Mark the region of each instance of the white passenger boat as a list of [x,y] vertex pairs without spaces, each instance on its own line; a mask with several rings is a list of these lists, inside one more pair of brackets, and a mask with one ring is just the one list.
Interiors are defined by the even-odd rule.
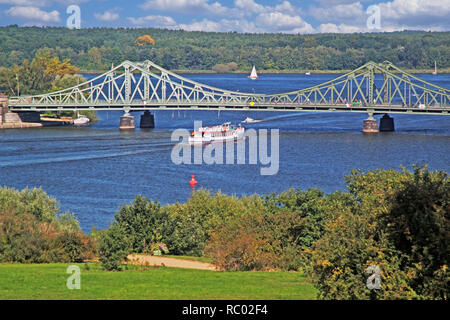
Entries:
[[205,127],[200,127],[199,129],[192,132],[188,140],[190,144],[207,144],[213,142],[222,142],[232,140],[238,140],[243,138],[245,129],[241,125],[237,126],[232,126],[230,122],[228,122],[221,125]]

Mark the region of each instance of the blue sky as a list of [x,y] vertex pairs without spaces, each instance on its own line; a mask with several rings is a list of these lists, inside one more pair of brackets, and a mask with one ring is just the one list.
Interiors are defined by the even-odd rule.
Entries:
[[98,27],[150,27],[201,31],[261,33],[268,32],[302,34],[330,32],[350,33],[355,32],[375,32],[405,30],[417,30],[450,31],[450,0],[393,0],[389,1],[363,0],[277,0],[273,1],[259,0],[111,0],[0,0],[0,25],[17,24],[23,26],[65,26],[69,16],[66,12],[69,5],[78,5],[81,13],[81,28]]

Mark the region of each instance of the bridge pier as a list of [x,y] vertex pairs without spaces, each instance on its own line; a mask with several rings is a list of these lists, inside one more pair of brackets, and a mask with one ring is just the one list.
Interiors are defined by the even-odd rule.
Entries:
[[373,118],[373,114],[371,113],[369,113],[369,117],[367,119],[363,120],[363,133],[378,133],[378,127],[377,120]]
[[147,110],[141,115],[140,122],[140,128],[153,128],[155,127],[154,120],[154,115],[153,115]]
[[126,108],[124,115],[120,117],[120,130],[131,130],[135,129],[135,124],[134,117],[130,115],[128,110]]
[[379,130],[382,132],[391,132],[395,131],[394,121],[395,120],[388,115],[389,114],[384,114],[384,116],[380,119],[380,123]]
[[8,111],[8,96],[2,95],[0,95],[0,124],[5,123],[6,121],[6,114]]

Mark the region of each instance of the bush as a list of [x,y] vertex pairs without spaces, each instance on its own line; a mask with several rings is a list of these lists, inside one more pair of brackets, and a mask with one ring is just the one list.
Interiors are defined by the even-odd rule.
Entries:
[[305,191],[292,189],[277,195],[266,196],[262,205],[259,209],[255,207],[244,215],[237,215],[227,221],[225,221],[216,227],[208,244],[206,252],[220,268],[228,270],[257,270],[277,268],[285,270],[299,270],[306,262],[306,256],[302,252],[322,236],[324,222],[328,213],[324,210],[329,204],[330,200],[323,197],[323,192],[317,189],[312,189]]
[[8,188],[0,188],[0,262],[38,263],[63,262],[80,262],[87,258],[92,258],[95,253],[95,244],[89,237],[82,234],[78,223],[72,215],[68,214],[58,215],[58,204],[55,199],[49,197],[40,189],[26,189],[19,191]]
[[[450,257],[450,180],[445,172],[429,172],[425,166],[424,170],[416,167],[413,179],[404,182],[395,195],[392,206],[389,212],[383,216],[383,227],[388,234],[390,241],[396,249],[402,253],[402,267],[415,275],[409,282],[419,296],[426,298],[441,299],[445,298],[450,291],[448,266]],[[441,282],[441,278],[447,280]]]
[[212,233],[211,238],[205,250],[206,254],[211,257],[213,262],[218,268],[229,271],[236,271],[259,270],[268,269],[272,267],[277,259],[274,247],[266,233],[262,232],[264,222],[260,220],[261,216],[256,214],[249,214],[237,219],[230,221],[223,225],[218,227]]
[[27,188],[21,191],[5,187],[0,189],[0,210],[10,209],[11,210],[18,214],[24,214],[28,213],[34,215],[40,222],[50,222],[55,220],[58,212],[59,212],[58,203],[55,199],[48,197],[46,193],[39,188],[31,189]]
[[172,253],[176,254],[201,256],[210,236],[212,230],[229,220],[246,214],[257,208],[262,208],[263,204],[261,200],[258,196],[246,197],[239,198],[232,196],[225,195],[220,192],[214,195],[205,190],[200,190],[193,193],[186,203],[182,204],[178,203],[164,208],[168,215],[168,219],[169,223],[162,232],[164,238]]
[[118,224],[113,224],[105,232],[101,233],[99,243],[99,257],[103,267],[105,270],[114,271],[118,271],[122,270],[122,264],[131,250],[132,246],[131,244],[132,242],[129,237],[127,237],[126,231],[123,227]]
[[[319,297],[323,299],[441,299],[447,297],[448,287],[448,248],[450,232],[449,225],[449,180],[444,172],[428,172],[427,168],[422,169],[416,168],[414,173],[407,171],[381,170],[369,171],[366,175],[356,171],[347,177],[347,187],[354,198],[353,203],[337,216],[327,222],[323,237],[314,244],[310,253],[312,262],[309,271],[311,277],[319,291]],[[371,265],[379,266],[381,273],[381,290],[370,290],[365,286],[368,276],[365,271]]]
[[86,259],[94,257],[96,248],[94,244],[89,237],[84,235],[81,233],[74,233],[64,232],[59,234],[56,240],[58,247],[63,249],[62,259],[61,262],[70,262],[81,263]]

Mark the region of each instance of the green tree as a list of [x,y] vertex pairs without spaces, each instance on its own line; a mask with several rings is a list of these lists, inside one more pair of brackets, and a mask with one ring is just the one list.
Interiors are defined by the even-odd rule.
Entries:
[[104,269],[110,271],[121,271],[123,263],[128,255],[132,249],[132,244],[130,239],[127,235],[125,228],[117,223],[113,223],[106,231],[101,233],[99,239],[99,248],[98,250],[100,262],[101,262]]
[[108,270],[119,270],[123,261],[129,253],[150,253],[152,245],[156,242],[160,240],[158,236],[166,223],[167,217],[166,213],[162,211],[159,204],[139,195],[135,199],[131,205],[123,205],[115,216],[111,226],[107,231],[101,234],[99,248],[100,259],[104,268]]
[[[319,297],[323,299],[446,299],[448,290],[448,243],[450,234],[448,205],[449,201],[449,182],[445,173],[416,168],[414,173],[404,169],[401,173],[394,170],[376,170],[363,174],[359,171],[353,171],[347,178],[347,188],[354,199],[339,215],[327,221],[324,235],[312,247],[309,273],[320,293]],[[381,269],[381,289],[371,290],[365,286],[368,276],[366,269],[373,265]]]
[[425,298],[447,299],[450,291],[450,274],[447,268],[450,257],[450,180],[445,172],[429,172],[426,167],[422,169],[416,167],[413,180],[406,181],[394,198],[392,208],[384,217],[384,227],[388,231],[389,237],[395,248],[402,253],[402,267],[414,274],[414,278],[410,282],[411,287],[420,295]]
[[66,262],[80,262],[88,258],[93,258],[95,250],[95,244],[90,237],[84,235],[81,231],[78,221],[70,214],[59,214],[58,204],[55,199],[49,197],[40,189],[26,189],[19,191],[8,188],[0,188],[0,262],[39,263]]
[[102,54],[99,48],[95,47],[92,48],[88,50],[88,57],[91,62],[93,67],[96,68],[101,68],[102,66]]

